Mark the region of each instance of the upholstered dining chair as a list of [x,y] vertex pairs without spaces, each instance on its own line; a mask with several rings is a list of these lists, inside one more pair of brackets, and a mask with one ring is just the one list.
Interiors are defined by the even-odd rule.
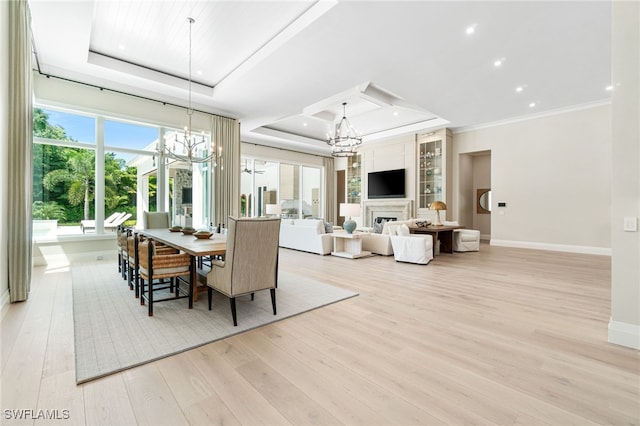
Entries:
[[171,226],[170,223],[170,214],[167,212],[152,212],[145,211],[143,214],[143,229],[167,229]]
[[229,297],[233,323],[237,327],[236,297],[250,294],[253,301],[253,295],[256,291],[270,289],[273,314],[277,315],[276,304],[276,296],[280,222],[280,218],[241,218],[229,217],[226,254],[224,260],[213,260],[212,267],[207,277],[209,311],[212,307],[213,289]]
[[[189,308],[192,308],[192,288],[193,284],[191,280],[191,256],[185,253],[179,253],[165,254],[161,251],[157,251],[156,243],[151,239],[146,239],[138,243],[138,262],[139,268],[138,273],[140,293],[140,302],[143,306],[147,302],[148,308],[148,315],[153,317],[153,305],[158,302],[176,299],[178,299],[181,291],[180,282],[187,283],[188,289],[183,297],[189,297]],[[154,299],[154,291],[169,289],[169,293],[174,293],[173,297],[165,297],[161,299]],[[166,278],[171,281],[165,282]]]

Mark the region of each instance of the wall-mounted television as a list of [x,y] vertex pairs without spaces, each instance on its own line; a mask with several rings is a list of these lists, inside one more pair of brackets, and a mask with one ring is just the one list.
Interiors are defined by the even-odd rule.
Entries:
[[405,198],[405,169],[397,169],[395,170],[390,170],[374,172],[370,172],[368,175],[368,199],[393,198]]

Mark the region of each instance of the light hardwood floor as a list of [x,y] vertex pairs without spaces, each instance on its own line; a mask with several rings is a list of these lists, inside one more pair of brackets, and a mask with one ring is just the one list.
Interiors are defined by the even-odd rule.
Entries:
[[[610,313],[610,257],[483,246],[480,253],[443,254],[427,266],[396,263],[391,256],[351,260],[281,249],[280,268],[359,292],[357,297],[80,386],[75,386],[71,284],[69,268],[36,268],[29,302],[10,305],[2,319],[2,424],[171,424],[236,424],[409,425],[464,424],[539,425],[640,424],[640,352],[607,343],[607,325]],[[54,421],[17,421],[7,419],[6,409],[67,409],[71,419]]]

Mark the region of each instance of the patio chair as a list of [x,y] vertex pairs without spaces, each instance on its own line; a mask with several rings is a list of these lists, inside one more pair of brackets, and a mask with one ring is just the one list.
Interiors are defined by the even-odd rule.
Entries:
[[[120,218],[124,217],[128,213],[124,212],[116,212],[111,215],[105,219],[104,223],[106,228],[107,224],[114,224],[115,228],[121,224],[125,221],[118,222]],[[80,225],[82,232],[84,233],[88,230],[95,230],[96,226],[96,220],[81,220]],[[129,213],[129,217],[131,216]]]
[[132,215],[131,213],[126,213],[125,215],[112,222],[108,223],[105,222],[104,227],[105,230],[109,229],[110,230],[116,230],[119,225],[124,224],[125,221],[129,219]]

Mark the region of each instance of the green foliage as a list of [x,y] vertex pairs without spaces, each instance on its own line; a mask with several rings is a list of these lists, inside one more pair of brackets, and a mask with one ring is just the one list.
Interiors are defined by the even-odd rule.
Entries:
[[52,125],[48,121],[49,116],[42,110],[38,108],[34,108],[33,113],[33,136],[57,140],[72,140],[66,133],[65,129],[59,126]]
[[62,185],[66,185],[67,193],[67,199],[72,206],[83,204],[84,208],[84,219],[90,219],[90,202],[94,199],[95,177],[95,154],[93,150],[79,149],[69,148],[68,154],[67,167],[63,169],[52,170],[44,176],[43,182],[45,189],[52,190]]
[[[33,149],[34,168],[33,177],[33,199],[40,203],[54,202],[63,208],[64,217],[59,219],[74,222],[95,217],[94,207],[95,189],[95,150],[40,144],[34,144]],[[105,217],[117,211],[125,211],[136,215],[137,171],[136,167],[127,167],[124,160],[116,157],[114,152],[105,153]],[[65,128],[48,123],[48,113],[36,107],[33,112],[33,126],[34,136],[58,140],[74,140],[67,135]],[[155,182],[152,186],[152,194],[155,198]]]
[[64,220],[66,217],[65,212],[65,208],[54,201],[47,202],[39,201],[35,201],[32,207],[32,211],[33,219],[56,220]]

